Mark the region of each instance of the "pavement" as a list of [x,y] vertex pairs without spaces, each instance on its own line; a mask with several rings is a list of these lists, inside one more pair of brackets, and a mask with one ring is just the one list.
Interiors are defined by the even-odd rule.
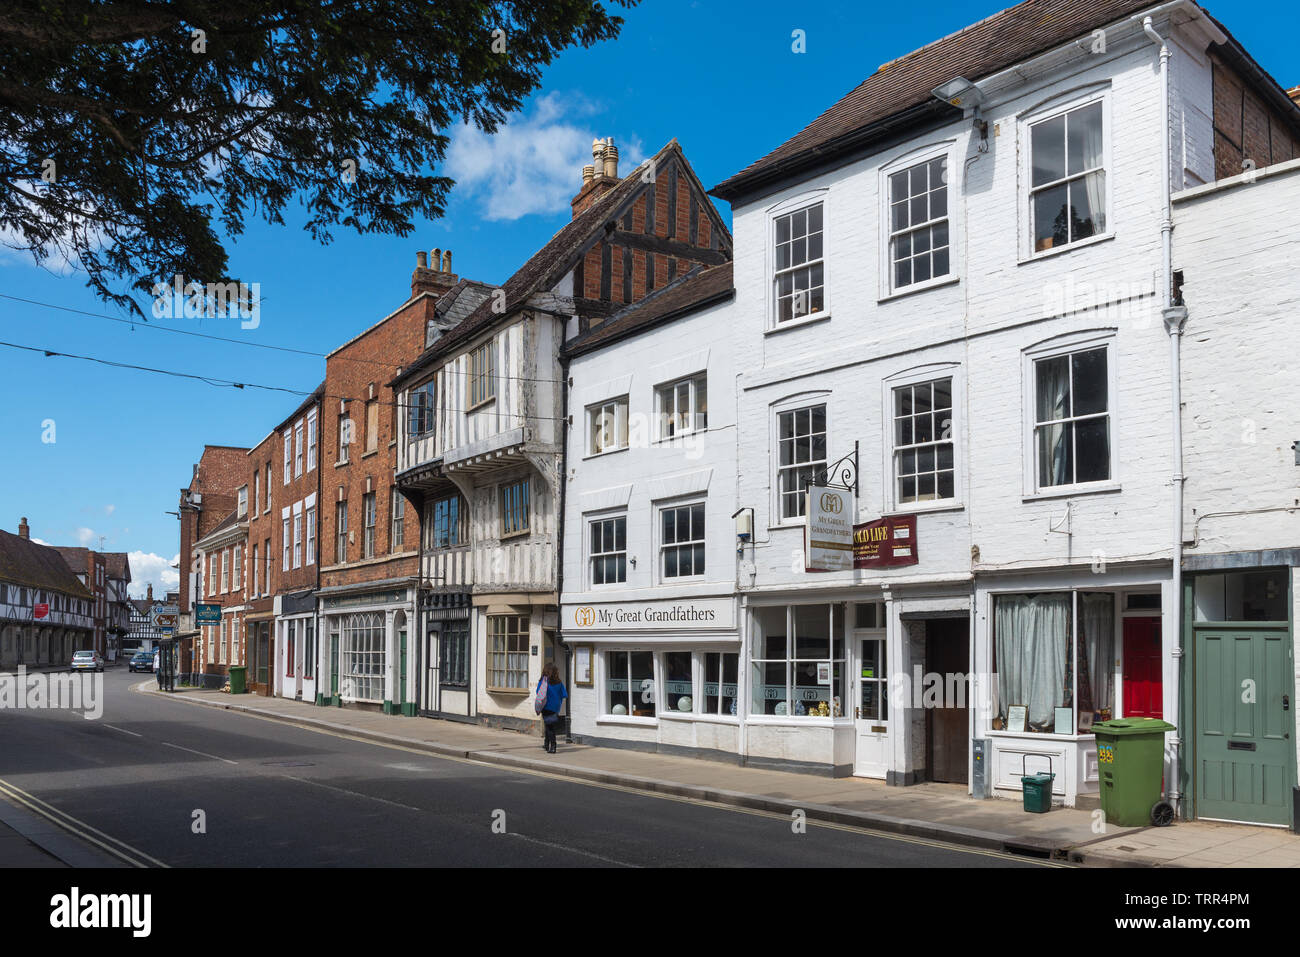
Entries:
[[832,778],[739,766],[716,761],[562,742],[556,755],[542,755],[535,736],[452,721],[387,715],[369,710],[321,707],[297,701],[186,688],[170,694],[157,691],[153,679],[133,685],[132,690],[204,707],[220,708],[268,719],[456,758],[547,773],[602,784],[787,815],[800,810],[811,820],[1091,866],[1193,867],[1300,867],[1300,837],[1282,829],[1197,821],[1162,828],[1105,826],[1102,834],[1091,810],[1056,807],[1044,814],[1025,813],[1019,799],[972,799],[962,786],[932,783],[892,788],[882,782],[858,778]]

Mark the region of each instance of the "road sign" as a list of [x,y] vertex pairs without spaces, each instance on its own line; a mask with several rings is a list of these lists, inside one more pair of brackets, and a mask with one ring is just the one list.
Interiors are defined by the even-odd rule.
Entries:
[[155,605],[152,614],[152,623],[155,628],[176,627],[178,623],[179,607],[174,604],[169,605]]
[[161,630],[176,629],[178,615],[162,614],[155,615],[154,621],[156,628]]

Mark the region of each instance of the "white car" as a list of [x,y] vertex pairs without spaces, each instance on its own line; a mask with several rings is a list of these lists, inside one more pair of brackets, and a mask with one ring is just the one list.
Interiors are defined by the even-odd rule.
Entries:
[[104,658],[97,652],[93,650],[79,650],[74,653],[70,668],[73,671],[89,671],[104,672]]

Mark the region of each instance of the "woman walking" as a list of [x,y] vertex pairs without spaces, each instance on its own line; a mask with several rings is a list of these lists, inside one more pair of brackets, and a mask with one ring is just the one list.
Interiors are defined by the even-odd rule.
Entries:
[[559,713],[567,693],[555,663],[550,661],[543,670],[543,674],[538,683],[536,693],[540,698],[545,684],[546,699],[541,712],[544,725],[544,749],[549,753],[556,753],[556,731],[560,718]]

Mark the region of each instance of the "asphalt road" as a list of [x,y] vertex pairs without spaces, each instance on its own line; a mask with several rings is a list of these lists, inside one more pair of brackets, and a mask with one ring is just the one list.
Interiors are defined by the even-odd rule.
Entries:
[[1046,862],[809,822],[804,834],[793,833],[789,818],[640,793],[407,750],[129,691],[146,676],[117,669],[106,672],[104,713],[97,721],[60,711],[0,710],[0,785],[93,829],[84,832],[140,861],[180,867],[223,866],[662,867],[1034,867]]

